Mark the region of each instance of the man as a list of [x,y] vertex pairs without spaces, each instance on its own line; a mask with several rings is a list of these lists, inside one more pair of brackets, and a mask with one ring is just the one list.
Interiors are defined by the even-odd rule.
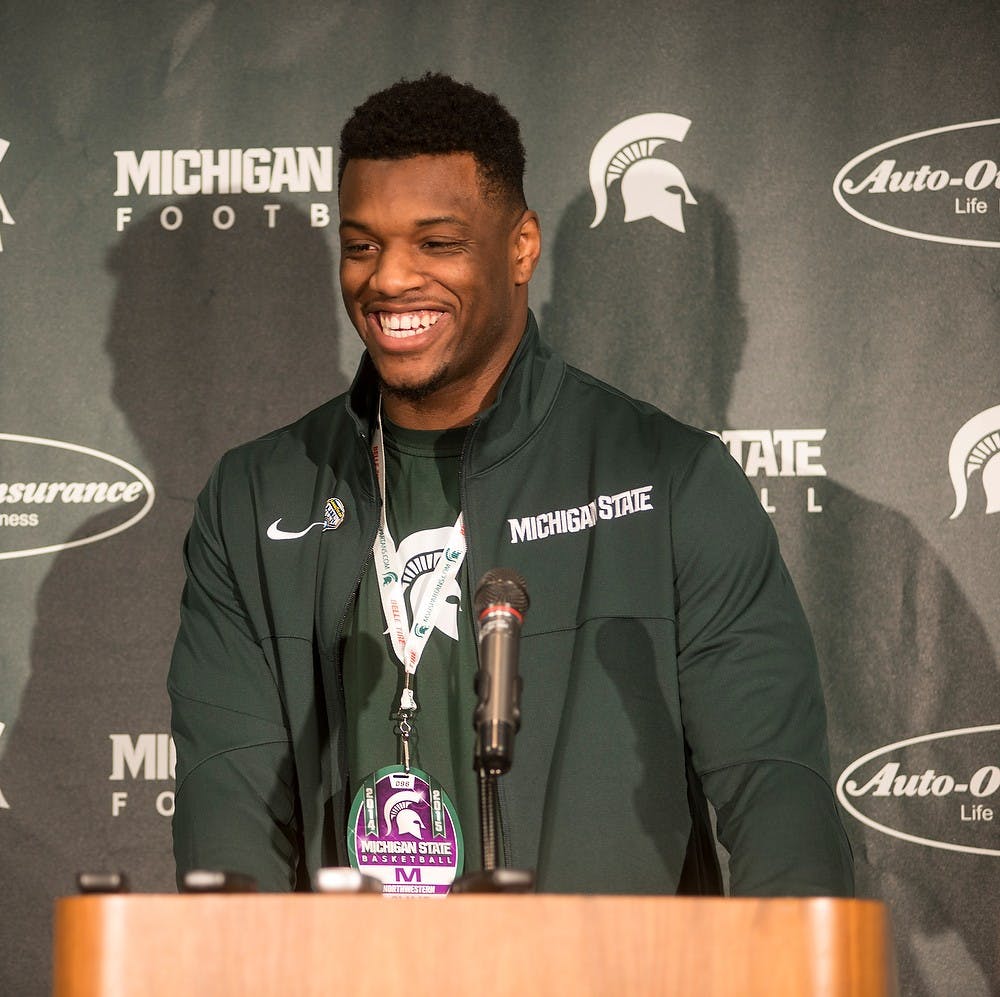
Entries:
[[[524,157],[517,124],[495,98],[436,74],[377,93],[357,109],[340,137],[341,282],[345,304],[367,350],[352,389],[292,425],[225,455],[200,498],[186,550],[188,579],[170,681],[178,762],[174,833],[178,875],[195,866],[234,869],[254,875],[265,890],[303,886],[320,866],[385,861],[439,839],[458,873],[463,826],[467,868],[478,867],[472,719],[476,654],[469,593],[485,570],[503,564],[526,577],[532,602],[522,633],[523,717],[514,767],[500,782],[499,827],[506,864],[536,870],[541,890],[639,893],[718,892],[721,887],[705,797],[715,806],[719,838],[731,854],[731,890],[746,894],[850,894],[852,861],[827,777],[824,709],[811,639],[769,522],[745,477],[717,438],[686,426],[566,365],[540,341],[526,293],[540,250],[539,224],[522,195]],[[446,816],[431,835],[426,797],[440,790]],[[628,341],[628,315],[604,334]]]

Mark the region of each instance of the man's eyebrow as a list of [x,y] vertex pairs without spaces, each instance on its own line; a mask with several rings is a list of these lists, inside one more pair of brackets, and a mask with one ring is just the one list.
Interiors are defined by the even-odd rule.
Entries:
[[[423,219],[419,219],[414,222],[414,228],[424,228],[442,224],[451,224],[465,228],[469,228],[469,223],[463,218],[451,215],[442,215]],[[364,232],[372,231],[364,222],[347,217],[341,219],[339,229],[352,228]]]
[[468,227],[468,222],[458,216],[446,215],[417,220],[414,226],[420,228],[427,227],[439,224],[452,224],[464,227]]

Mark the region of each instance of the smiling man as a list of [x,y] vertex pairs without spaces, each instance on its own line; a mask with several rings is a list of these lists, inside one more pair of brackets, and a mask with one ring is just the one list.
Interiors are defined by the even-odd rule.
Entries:
[[253,875],[266,890],[305,887],[320,866],[350,864],[381,879],[389,893],[441,893],[462,870],[480,865],[472,720],[477,653],[468,593],[486,569],[508,565],[526,577],[533,601],[521,641],[522,715],[516,765],[503,780],[497,815],[505,863],[536,870],[540,890],[631,893],[720,892],[721,880],[707,804],[715,805],[719,838],[731,854],[731,890],[747,895],[849,894],[853,888],[850,854],[829,783],[823,702],[811,638],[767,516],[721,442],[568,366],[540,341],[526,292],[540,252],[539,224],[523,195],[524,154],[516,122],[495,98],[439,74],[376,93],[357,109],[340,136],[341,281],[345,305],[366,349],[352,388],[292,425],[225,455],[200,498],[185,551],[188,575],[170,681],[178,765],[174,837],[179,879],[190,868],[232,869]]
[[386,414],[399,424],[413,428],[440,429],[468,424],[490,401],[523,334],[527,317],[527,286],[538,259],[540,244],[537,216],[527,209],[522,198],[480,180],[478,162],[470,152],[442,155],[416,154],[403,159],[349,159],[341,177],[341,281],[345,304],[380,378]]

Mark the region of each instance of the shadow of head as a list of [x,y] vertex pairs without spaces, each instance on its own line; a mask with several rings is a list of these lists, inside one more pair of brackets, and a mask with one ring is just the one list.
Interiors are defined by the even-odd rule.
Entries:
[[561,220],[555,239],[553,293],[542,315],[546,336],[569,361],[632,395],[661,406],[688,423],[711,429],[724,428],[727,408],[746,339],[746,325],[739,296],[739,264],[735,230],[722,204],[709,191],[691,190],[683,180],[663,173],[671,165],[655,159],[635,165],[607,190],[607,204],[595,214],[593,195],[586,191],[574,199]]
[[[311,228],[308,216],[294,205],[283,202],[273,214],[273,229],[258,197],[234,195],[223,197],[197,197],[179,201],[169,223],[183,219],[174,231],[163,227],[159,208],[130,226],[108,256],[107,267],[118,281],[105,346],[114,368],[113,396],[161,476],[174,473],[176,489],[198,488],[213,460],[229,447],[288,422],[345,387],[338,372],[336,314],[339,304],[331,253],[321,229]],[[189,480],[186,469],[198,469]]]

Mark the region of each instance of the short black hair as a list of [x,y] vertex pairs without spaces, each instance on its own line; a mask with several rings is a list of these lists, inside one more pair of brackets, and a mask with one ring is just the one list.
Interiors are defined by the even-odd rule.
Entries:
[[429,72],[417,80],[402,80],[372,95],[356,108],[341,132],[338,171],[338,187],[348,161],[354,159],[403,159],[415,156],[468,152],[475,158],[484,194],[503,200],[520,209],[526,206],[523,189],[525,154],[517,121],[494,94],[487,94],[468,84],[460,83],[448,75]]

